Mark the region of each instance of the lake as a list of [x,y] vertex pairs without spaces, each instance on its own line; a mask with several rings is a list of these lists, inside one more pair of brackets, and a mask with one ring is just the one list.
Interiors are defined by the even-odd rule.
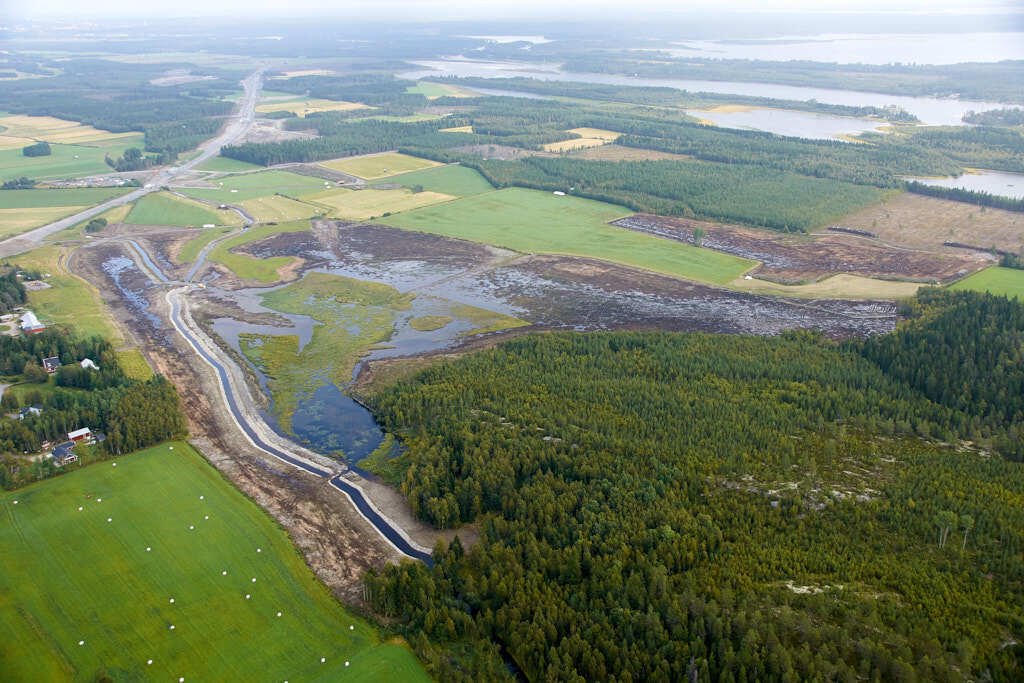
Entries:
[[697,118],[709,121],[721,127],[766,131],[782,135],[815,139],[836,139],[844,135],[856,135],[863,132],[876,130],[880,126],[887,125],[884,121],[835,116],[801,111],[773,109],[751,109],[753,110],[721,112],[692,110],[687,112]]
[[424,69],[403,73],[399,77],[414,80],[427,77],[451,76],[493,78],[535,78],[540,80],[636,86],[669,87],[692,92],[705,92],[743,95],[802,101],[813,100],[828,104],[884,107],[888,105],[896,105],[915,115],[924,123],[930,125],[962,125],[962,116],[968,111],[983,111],[1007,106],[1001,103],[892,95],[857,91],[760,83],[647,78],[608,74],[567,72],[561,70],[559,64],[547,62],[483,61],[460,58],[414,61]]
[[847,64],[889,64],[893,63],[942,65],[966,62],[993,62],[1015,59],[1024,59],[1024,32],[979,32],[958,34],[826,34],[814,36],[794,36],[753,40],[678,41],[672,44],[680,46],[662,50],[678,57],[737,59],[751,59],[773,61],[803,60]]
[[905,178],[909,180],[915,180],[928,185],[959,188],[972,191],[977,191],[1019,199],[1024,199],[1024,174],[1011,173],[995,171],[980,170],[972,173],[967,173],[955,178]]

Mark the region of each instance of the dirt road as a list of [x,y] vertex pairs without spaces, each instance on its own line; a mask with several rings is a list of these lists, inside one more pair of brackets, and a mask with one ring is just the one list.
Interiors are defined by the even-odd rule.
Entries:
[[201,153],[196,157],[180,165],[160,170],[146,182],[145,186],[109,201],[68,217],[0,242],[0,258],[9,257],[36,248],[48,236],[108,211],[113,208],[127,204],[170,184],[172,180],[198,166],[219,154],[221,148],[241,138],[252,127],[255,117],[255,106],[263,86],[263,71],[261,68],[242,81],[245,93],[237,110],[222,129],[219,135],[200,145]]

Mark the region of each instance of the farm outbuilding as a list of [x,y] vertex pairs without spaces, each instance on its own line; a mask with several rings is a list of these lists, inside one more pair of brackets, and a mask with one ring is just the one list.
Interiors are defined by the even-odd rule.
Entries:
[[82,428],[67,433],[67,435],[69,440],[73,442],[90,441],[92,438],[92,434],[90,428]]
[[31,311],[27,311],[22,315],[20,324],[22,331],[26,334],[33,334],[41,332],[45,329],[45,326],[40,322],[35,314]]
[[80,366],[84,369],[89,369],[98,371],[100,369],[90,358],[85,358],[80,362]]

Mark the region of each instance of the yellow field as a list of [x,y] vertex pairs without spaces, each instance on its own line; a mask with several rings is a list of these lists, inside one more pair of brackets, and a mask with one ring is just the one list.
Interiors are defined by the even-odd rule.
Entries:
[[462,126],[440,129],[439,128],[439,132],[467,133],[473,133],[472,125],[466,125]]
[[0,238],[5,238],[28,230],[35,227],[42,226],[86,208],[85,206],[68,206],[64,207],[41,207],[0,209]]
[[568,132],[577,134],[584,138],[594,138],[603,140],[607,142],[611,142],[616,140],[623,135],[619,132],[603,129],[583,127],[568,130]]
[[0,150],[17,149],[33,144],[35,141],[30,138],[26,138],[3,135],[0,135]]
[[322,212],[317,207],[279,195],[273,195],[242,201],[238,205],[258,222],[284,222],[309,218],[317,215]]
[[119,138],[137,136],[137,132],[115,133],[101,130],[72,121],[46,116],[11,115],[0,118],[0,125],[5,127],[3,138],[0,141],[0,149],[17,147],[10,138],[41,140],[56,143],[75,143],[108,141]]
[[913,296],[921,286],[926,286],[921,283],[890,281],[846,274],[839,274],[814,283],[799,285],[783,285],[758,279],[746,280],[740,277],[727,285],[734,289],[761,294],[810,298],[892,299],[896,299]]
[[551,143],[543,145],[543,149],[550,152],[563,152],[605,145],[608,141],[601,138],[589,138],[585,137]]
[[397,153],[386,153],[373,155],[338,159],[320,162],[321,166],[369,180],[381,178],[399,174],[444,165],[438,162]]
[[374,217],[380,217],[387,213],[395,213],[456,199],[451,195],[427,191],[416,193],[404,188],[397,190],[378,190],[368,189],[360,190],[338,189],[303,196],[302,198],[331,208],[331,216],[352,221],[367,220]]
[[362,103],[326,100],[315,98],[296,102],[274,102],[258,105],[256,111],[262,113],[282,111],[290,111],[302,116],[308,114],[329,111],[345,111],[359,109],[367,109],[372,108]]
[[706,109],[701,109],[696,111],[705,111],[709,113],[733,113],[751,111],[757,108],[755,107],[747,105],[729,104],[724,105],[720,105]]

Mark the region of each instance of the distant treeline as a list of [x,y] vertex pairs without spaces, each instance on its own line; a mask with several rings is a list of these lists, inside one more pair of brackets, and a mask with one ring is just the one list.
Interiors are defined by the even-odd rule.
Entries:
[[908,191],[918,194],[1011,211],[1024,212],[1024,199],[1019,199],[996,195],[987,192],[967,190],[959,188],[926,184],[918,181],[907,181],[904,185]]
[[1024,60],[1009,60],[993,63],[968,63],[945,65],[888,64],[884,65],[827,63],[806,60],[774,61],[727,59],[682,58],[658,52],[628,55],[604,54],[589,51],[583,54],[569,57],[561,67],[569,72],[609,73],[654,78],[673,78],[712,81],[743,81],[885,93],[903,96],[933,96],[1018,103],[1024,102],[1024,92],[1020,87],[1024,74]]
[[961,119],[966,123],[979,125],[996,126],[1019,126],[1024,125],[1024,109],[1020,108],[1002,108],[980,112],[968,111]]
[[668,87],[630,86],[563,81],[550,81],[531,78],[486,78],[449,76],[432,79],[438,82],[470,87],[528,92],[556,97],[575,97],[583,99],[622,102],[655,106],[668,106],[692,109],[724,104],[737,104],[755,107],[769,107],[823,113],[841,116],[883,118],[894,122],[913,123],[920,121],[917,117],[897,107],[888,108],[829,104],[810,100],[788,100],[766,97],[696,91],[691,92]]

